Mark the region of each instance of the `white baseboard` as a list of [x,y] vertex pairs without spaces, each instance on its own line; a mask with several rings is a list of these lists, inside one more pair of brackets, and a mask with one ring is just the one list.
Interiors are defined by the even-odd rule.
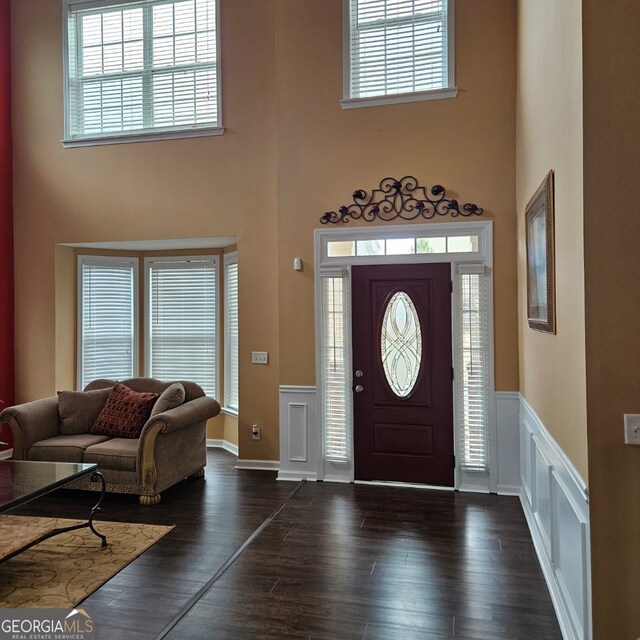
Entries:
[[238,446],[226,440],[222,439],[207,439],[206,444],[207,448],[220,448],[238,457]]
[[236,464],[236,469],[245,470],[279,471],[280,467],[279,461],[275,460],[253,460],[239,459]]
[[0,454],[0,460],[3,460],[10,459],[13,453],[13,449],[7,449],[9,450],[1,451]]
[[511,485],[513,486],[506,485],[502,485],[498,487],[498,495],[519,497],[521,494],[521,485]]
[[590,557],[588,492],[584,482],[565,454],[555,441],[526,399],[521,397],[520,428],[522,484],[520,498],[539,560],[554,606],[564,640],[590,640],[592,636],[591,625]]
[[296,481],[298,482],[302,480],[313,481],[313,482],[317,481],[317,474],[310,472],[288,471],[280,470],[278,474],[277,481]]

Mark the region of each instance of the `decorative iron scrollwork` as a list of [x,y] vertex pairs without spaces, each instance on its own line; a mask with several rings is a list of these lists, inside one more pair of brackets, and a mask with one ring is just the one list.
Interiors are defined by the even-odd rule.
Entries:
[[370,196],[360,188],[353,193],[353,204],[341,206],[338,211],[328,211],[320,217],[321,224],[345,222],[360,219],[369,222],[376,220],[391,221],[398,219],[413,220],[421,216],[428,220],[438,216],[481,216],[484,210],[473,203],[467,203],[461,206],[457,200],[445,198],[445,188],[441,185],[434,185],[428,193],[426,188],[418,185],[417,178],[405,175],[400,181],[389,177],[381,180],[379,188],[373,190]]

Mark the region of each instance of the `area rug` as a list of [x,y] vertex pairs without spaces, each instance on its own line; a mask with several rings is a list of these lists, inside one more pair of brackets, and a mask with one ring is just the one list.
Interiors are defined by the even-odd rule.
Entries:
[[[102,548],[100,540],[87,528],[53,537],[0,564],[0,608],[28,607],[33,608],[71,608],[78,604],[173,529],[173,526],[163,526],[142,524],[96,521],[96,529],[108,537],[108,548]],[[21,531],[38,529],[42,530],[73,525],[82,521],[75,520],[5,515],[0,518],[0,538],[10,534],[20,537]]]

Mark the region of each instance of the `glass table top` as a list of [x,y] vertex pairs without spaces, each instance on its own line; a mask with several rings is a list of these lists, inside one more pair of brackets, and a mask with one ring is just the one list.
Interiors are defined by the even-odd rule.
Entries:
[[73,480],[91,473],[97,469],[97,464],[45,462],[14,460],[0,460],[0,513],[36,498],[64,485]]

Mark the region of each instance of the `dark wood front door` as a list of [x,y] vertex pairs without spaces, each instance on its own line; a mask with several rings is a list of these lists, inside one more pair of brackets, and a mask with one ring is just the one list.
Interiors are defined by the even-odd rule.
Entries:
[[452,350],[451,323],[451,269],[449,264],[421,265],[354,266],[352,272],[352,315],[355,479],[411,482],[445,486],[454,486]]

